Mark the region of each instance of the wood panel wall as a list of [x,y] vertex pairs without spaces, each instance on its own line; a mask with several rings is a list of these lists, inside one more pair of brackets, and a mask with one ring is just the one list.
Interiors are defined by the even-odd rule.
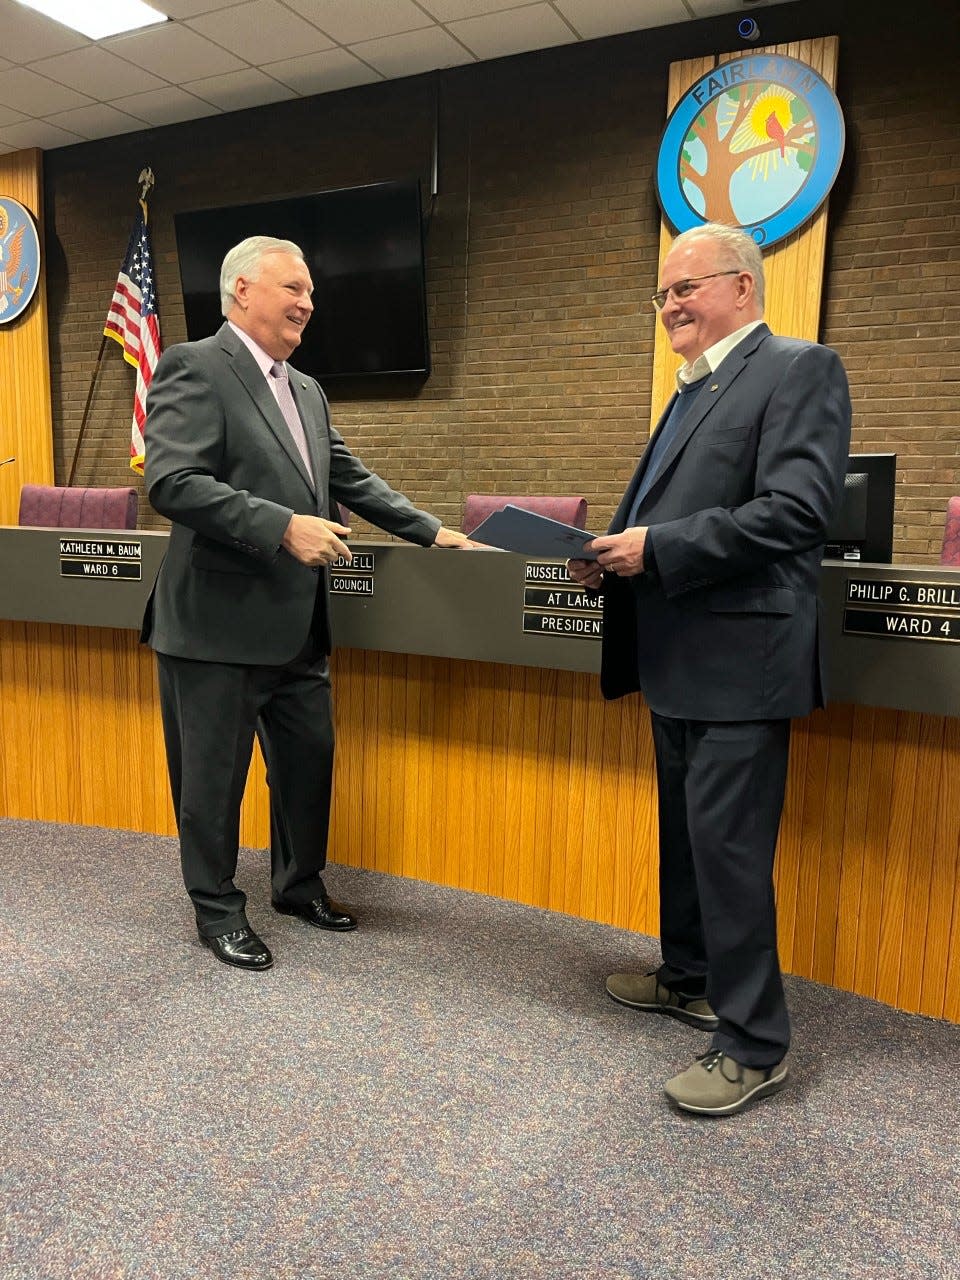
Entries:
[[[819,339],[827,222],[827,202],[813,218],[764,255],[765,319],[774,333],[814,341]],[[836,37],[791,42],[750,51],[751,55],[765,53],[793,58],[810,65],[831,88],[836,84],[838,41]],[[662,325],[656,321],[652,380],[651,430],[655,427],[666,404],[676,387],[676,371],[680,363],[672,351]],[[692,85],[716,66],[743,56],[744,50],[732,53],[671,63],[668,84],[668,114]],[[675,233],[661,221],[660,242],[660,262],[669,248]]]
[[[491,894],[651,934],[657,934],[656,803],[652,746],[646,714],[637,698],[604,704],[592,675],[356,651],[340,651],[334,661],[338,746],[331,852],[334,861]],[[839,705],[796,724],[776,873],[782,961],[787,970],[913,1011],[960,1020],[960,719]],[[128,632],[0,621],[0,810],[5,816],[173,834],[152,655]],[[263,767],[257,760],[245,802],[241,840],[247,845],[266,846],[268,827]]]
[[0,458],[14,455],[17,461],[0,469],[0,524],[17,524],[20,488],[25,483],[52,484],[54,475],[46,284],[42,226],[43,204],[42,151],[31,149],[0,155],[0,194],[17,200],[31,212],[41,226],[41,276],[31,303],[21,317],[0,327]]

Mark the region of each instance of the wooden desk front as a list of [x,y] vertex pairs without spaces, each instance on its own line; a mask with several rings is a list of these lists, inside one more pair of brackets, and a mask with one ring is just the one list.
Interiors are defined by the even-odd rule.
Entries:
[[[333,658],[339,751],[330,854],[334,860],[467,888],[648,933],[657,933],[656,807],[652,744],[640,699],[604,704],[596,687],[597,640],[522,632],[524,561],[508,555],[423,552],[410,547],[363,543],[359,549],[375,555],[374,595],[337,596],[334,608],[339,649]],[[834,565],[825,568],[824,597],[834,705],[796,724],[777,866],[781,953],[785,969],[904,1007],[960,1021],[960,655],[955,645],[844,635],[841,629],[850,580],[954,582],[949,570]],[[112,535],[141,541],[141,581],[61,578],[60,530],[2,529],[0,533],[0,799],[5,816],[173,834],[152,656],[137,643],[135,628],[166,541],[163,534]],[[258,760],[247,790],[242,835],[245,845],[266,846],[268,826],[263,769]]]

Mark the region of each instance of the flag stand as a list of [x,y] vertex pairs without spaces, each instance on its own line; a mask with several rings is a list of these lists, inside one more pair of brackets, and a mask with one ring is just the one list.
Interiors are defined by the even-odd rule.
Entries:
[[[105,329],[102,337],[78,433],[67,481],[67,487],[73,486],[80,451],[84,440],[97,381],[109,335]],[[140,186],[139,202],[142,210],[144,227],[148,223],[147,193],[156,182],[151,168],[147,167],[141,171],[137,180]]]

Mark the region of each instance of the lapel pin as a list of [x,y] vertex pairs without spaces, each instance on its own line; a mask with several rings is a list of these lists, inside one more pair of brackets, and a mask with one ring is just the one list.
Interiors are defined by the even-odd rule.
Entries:
[[300,385],[302,389],[306,390],[307,389],[307,385],[305,381],[301,381]]
[[719,388],[719,384],[713,384],[710,388],[711,393],[712,392],[716,392]]

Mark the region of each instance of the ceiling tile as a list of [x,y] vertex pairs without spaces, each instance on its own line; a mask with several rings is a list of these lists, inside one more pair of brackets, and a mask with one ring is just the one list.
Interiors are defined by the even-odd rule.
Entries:
[[77,134],[86,139],[98,139],[144,129],[145,123],[142,118],[136,118],[104,103],[95,103],[89,106],[62,112],[48,118],[48,122]]
[[223,0],[146,0],[171,18],[178,19],[190,18],[227,7]]
[[728,13],[735,18],[733,31],[737,20],[745,16],[750,16],[758,10],[785,2],[785,0],[750,0],[749,5],[745,6],[742,0],[686,0],[697,19]]
[[584,39],[590,39],[690,20],[690,12],[681,0],[555,0],[556,7]]
[[145,120],[151,125],[160,126],[220,113],[218,108],[175,86],[168,86],[163,89],[154,90],[115,100],[115,106]]
[[360,43],[351,47],[357,56],[368,62],[388,78],[407,76],[475,61],[471,54],[441,28],[432,28]]
[[242,69],[244,64],[236,57],[188,28],[176,25],[167,25],[138,33],[115,37],[104,43],[105,47],[119,56],[175,84],[179,84],[191,79],[220,74]]
[[33,63],[30,69],[97,99],[112,99],[137,92],[162,87],[166,82],[97,46],[92,45],[87,48],[74,51]]
[[286,0],[289,6],[318,27],[334,40],[346,44],[410,31],[432,25],[430,17],[412,0],[346,0]]
[[2,129],[5,125],[20,122],[28,118],[24,113],[15,110],[4,106],[0,106],[0,129]]
[[[531,3],[531,0],[419,0],[421,7],[438,20],[445,23],[458,20],[522,7]],[[513,20],[504,14],[504,21]]]
[[0,130],[0,141],[14,149],[37,147],[43,149],[51,149],[84,141],[80,135],[51,124],[44,120],[35,119],[5,127]]
[[449,31],[481,59],[494,58],[545,48],[575,41],[578,37],[547,3],[537,3],[505,14],[501,13],[475,17],[449,23]]
[[0,73],[0,103],[29,115],[39,116],[89,104],[90,98],[68,87],[56,83],[26,68],[19,67]]
[[380,73],[360,61],[346,50],[335,49],[328,51],[268,64],[265,70],[303,96],[333,91],[381,80]]
[[333,47],[333,42],[303,18],[273,0],[252,0],[246,3],[192,20],[188,25],[194,30],[216,41],[255,66]]
[[24,64],[42,57],[89,45],[90,41],[85,37],[46,17],[25,8],[14,0],[0,0],[0,32],[2,36],[3,57],[15,64]]
[[241,71],[190,82],[185,86],[188,90],[225,111],[240,110],[289,99],[296,96],[293,90],[255,68],[248,68]]

